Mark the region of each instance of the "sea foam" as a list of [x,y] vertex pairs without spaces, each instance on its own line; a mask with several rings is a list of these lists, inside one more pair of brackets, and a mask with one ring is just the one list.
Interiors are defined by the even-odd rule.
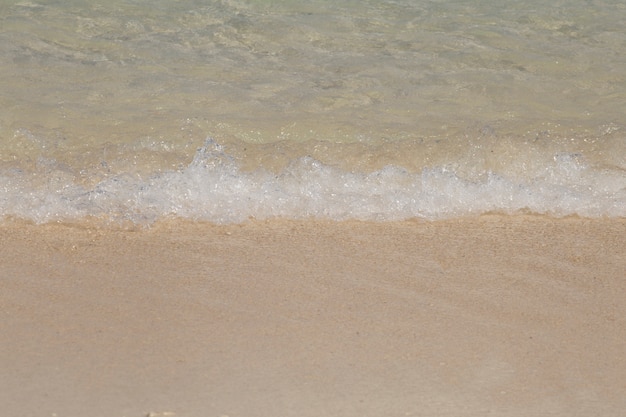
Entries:
[[92,186],[81,184],[52,160],[39,161],[40,172],[33,174],[20,169],[9,169],[0,173],[0,216],[32,220],[37,223],[56,221],[70,221],[90,217],[148,225],[164,217],[177,217],[223,224],[243,222],[249,219],[287,218],[292,219],[322,218],[336,220],[392,221],[416,218],[434,220],[476,215],[492,212],[507,214],[536,213],[560,217],[571,215],[586,217],[626,217],[626,174],[621,170],[598,169],[589,165],[579,153],[555,153],[550,164],[526,173],[524,177],[512,177],[488,170],[472,176],[462,175],[450,166],[433,166],[414,173],[398,166],[388,166],[372,172],[347,171],[306,156],[295,159],[278,173],[263,169],[244,171],[220,144],[209,138],[197,152],[189,165],[178,170],[155,173],[144,178],[136,175],[118,174],[107,177]]

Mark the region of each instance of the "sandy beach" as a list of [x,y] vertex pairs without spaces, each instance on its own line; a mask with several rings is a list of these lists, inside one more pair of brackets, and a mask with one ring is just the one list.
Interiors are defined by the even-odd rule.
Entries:
[[455,221],[378,223],[276,220],[224,226],[170,220],[142,230],[115,230],[86,225],[37,225],[7,221],[0,225],[0,415],[15,417],[84,417],[453,416],[624,416],[626,405],[626,219],[555,219],[531,216],[486,216]]

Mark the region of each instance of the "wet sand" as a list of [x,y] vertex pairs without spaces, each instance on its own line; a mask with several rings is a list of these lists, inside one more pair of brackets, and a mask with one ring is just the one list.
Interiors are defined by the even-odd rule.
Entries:
[[6,221],[0,225],[0,412],[4,416],[111,417],[299,416],[624,416],[626,399],[626,219],[555,219],[531,216],[484,216],[474,219],[434,222],[365,223],[361,222],[273,221],[224,226],[175,221],[164,222],[145,230],[110,230],[87,225],[35,225]]

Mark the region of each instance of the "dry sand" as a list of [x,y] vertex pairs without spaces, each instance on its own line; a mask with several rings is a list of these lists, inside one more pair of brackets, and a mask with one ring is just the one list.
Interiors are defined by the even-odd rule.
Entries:
[[86,226],[40,225],[6,222],[0,225],[0,416],[87,417],[358,416],[625,416],[626,408],[626,219],[596,220],[485,216],[475,219],[439,222],[402,222],[389,224],[275,221],[221,227],[177,221],[163,223],[142,231],[105,230]]

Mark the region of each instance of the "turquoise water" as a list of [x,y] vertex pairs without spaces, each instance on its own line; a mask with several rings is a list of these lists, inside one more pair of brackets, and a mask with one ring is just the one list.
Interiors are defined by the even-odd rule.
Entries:
[[104,4],[88,1],[3,1],[0,10],[0,215],[42,222],[90,218],[147,223],[172,215],[223,223],[270,217],[387,220],[414,218],[440,219],[491,212],[626,217],[626,31],[626,5],[616,1],[521,2],[429,1],[256,1],[111,1]]

